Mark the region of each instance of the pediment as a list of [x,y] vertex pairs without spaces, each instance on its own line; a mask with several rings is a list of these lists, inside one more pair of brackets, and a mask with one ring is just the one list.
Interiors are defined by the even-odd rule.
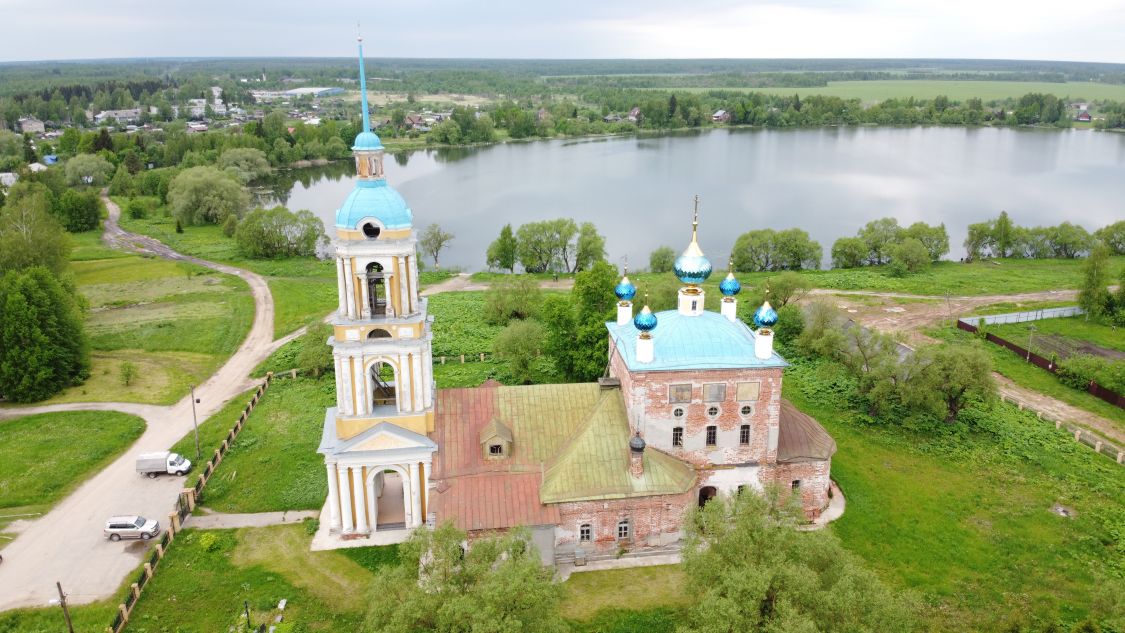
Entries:
[[436,450],[436,444],[428,437],[400,427],[389,422],[382,422],[350,439],[340,447],[339,453],[382,451],[420,450]]

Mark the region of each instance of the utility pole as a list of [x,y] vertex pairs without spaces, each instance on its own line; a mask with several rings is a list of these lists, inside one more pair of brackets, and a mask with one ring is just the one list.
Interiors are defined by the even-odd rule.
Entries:
[[1032,345],[1033,335],[1037,328],[1033,325],[1029,325],[1029,338],[1027,358],[1026,357],[1027,362],[1030,362],[1031,349]]
[[69,612],[66,600],[66,594],[62,591],[61,582],[56,583],[58,589],[60,605],[62,609],[69,633],[75,633]]
[[198,467],[201,461],[201,454],[196,411],[196,404],[200,401],[195,397],[193,384],[191,387],[191,394],[193,418],[193,423],[195,440],[196,454],[196,466]]

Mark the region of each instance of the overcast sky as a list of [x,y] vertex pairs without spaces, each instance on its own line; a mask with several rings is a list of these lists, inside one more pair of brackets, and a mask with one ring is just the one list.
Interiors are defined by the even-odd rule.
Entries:
[[325,0],[217,1],[87,0],[0,0],[0,61],[171,56],[348,56],[353,50],[356,19],[362,20],[368,57],[627,58],[912,57],[1029,59],[1125,62],[1125,0],[1083,0],[1077,3],[1046,0],[593,0],[538,2],[534,0],[403,0],[392,2]]

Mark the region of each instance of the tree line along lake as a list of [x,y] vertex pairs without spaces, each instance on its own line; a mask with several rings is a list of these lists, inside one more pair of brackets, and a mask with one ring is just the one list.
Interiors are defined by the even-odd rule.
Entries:
[[[1091,231],[1125,217],[1125,134],[1078,130],[941,127],[834,127],[784,130],[720,129],[681,134],[507,143],[477,148],[426,149],[387,156],[387,181],[402,194],[413,211],[416,229],[435,222],[456,236],[442,255],[442,264],[472,271],[484,268],[485,251],[502,226],[563,217],[593,222],[605,237],[610,261],[620,262],[626,255],[638,268],[647,265],[649,252],[664,244],[680,250],[689,239],[693,195],[700,194],[700,243],[719,269],[740,233],[757,228],[802,228],[823,246],[826,267],[831,246],[838,237],[851,236],[869,220],[891,216],[904,226],[917,221],[947,225],[953,260],[962,257],[966,226],[1008,212],[1018,225],[1033,226],[1073,222]],[[278,178],[268,202],[314,211],[331,233],[335,211],[353,188],[354,167],[346,161],[325,167],[293,171]]]

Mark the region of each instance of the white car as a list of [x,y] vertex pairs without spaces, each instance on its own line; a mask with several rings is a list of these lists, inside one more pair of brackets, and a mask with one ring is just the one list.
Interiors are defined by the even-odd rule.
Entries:
[[104,533],[107,538],[112,541],[118,541],[123,538],[138,538],[147,540],[157,536],[160,532],[159,521],[148,519],[141,516],[129,515],[111,517],[106,522]]

